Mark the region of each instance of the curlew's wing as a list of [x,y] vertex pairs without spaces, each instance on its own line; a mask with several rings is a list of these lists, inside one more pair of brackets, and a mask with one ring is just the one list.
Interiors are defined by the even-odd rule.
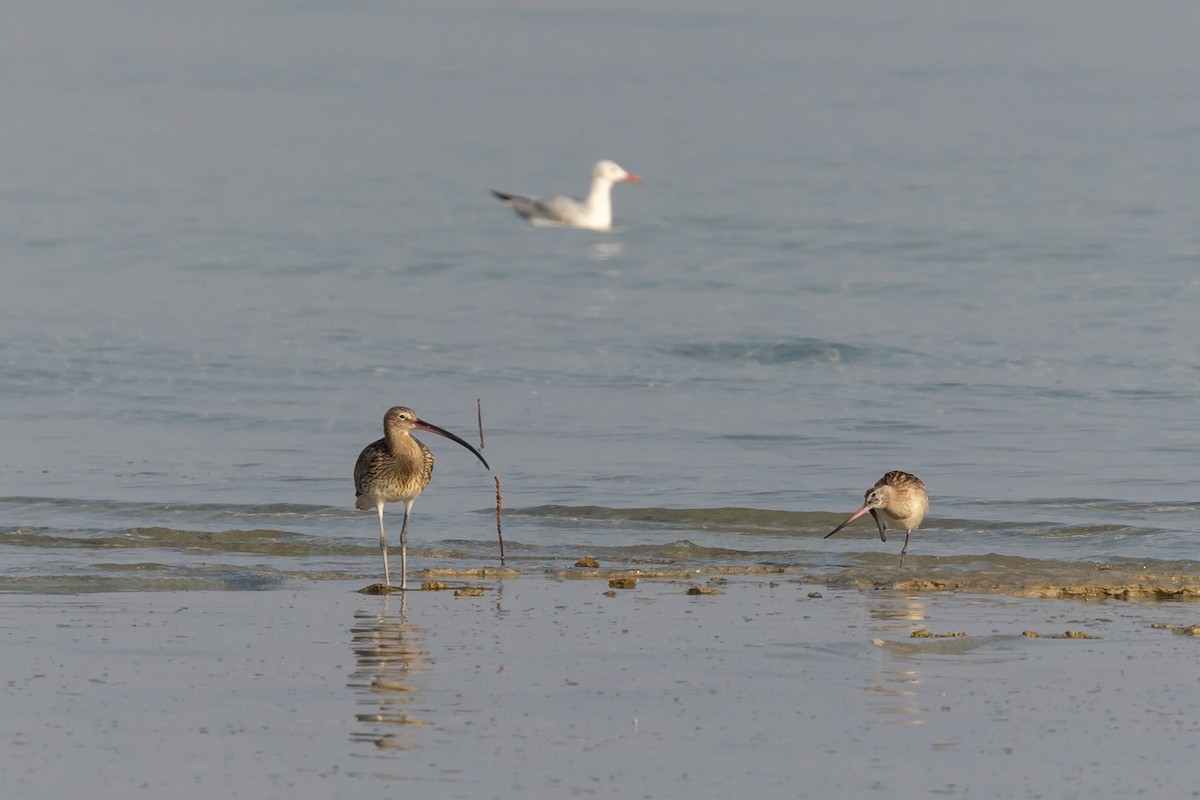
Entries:
[[386,440],[381,438],[365,447],[361,452],[354,467],[354,478],[356,497],[360,497],[365,493],[368,479],[373,472],[373,465],[378,455],[382,452],[386,452]]

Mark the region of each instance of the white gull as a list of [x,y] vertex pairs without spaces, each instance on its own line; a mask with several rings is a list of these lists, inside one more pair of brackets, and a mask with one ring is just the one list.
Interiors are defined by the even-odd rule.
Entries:
[[530,198],[494,191],[493,195],[514,210],[516,214],[536,226],[563,226],[597,230],[611,230],[612,224],[611,188],[616,182],[641,183],[638,176],[628,172],[611,160],[601,160],[593,168],[591,184],[586,199],[582,201],[564,196],[557,196],[544,199]]

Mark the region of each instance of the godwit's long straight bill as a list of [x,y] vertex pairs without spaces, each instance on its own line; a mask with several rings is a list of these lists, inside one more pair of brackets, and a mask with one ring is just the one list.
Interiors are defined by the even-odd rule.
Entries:
[[877,526],[881,540],[886,542],[886,535],[885,530],[874,509],[869,505],[865,505],[827,534],[822,538],[827,538],[831,537],[850,523],[856,520],[870,511]]
[[442,436],[458,443],[473,453],[484,466],[490,470],[490,466],[478,450],[461,438],[454,434],[440,427],[419,419],[414,421],[414,428],[436,434]]

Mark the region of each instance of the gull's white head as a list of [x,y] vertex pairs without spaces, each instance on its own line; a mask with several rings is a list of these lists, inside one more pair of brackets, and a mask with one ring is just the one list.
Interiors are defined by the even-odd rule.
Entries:
[[601,160],[595,166],[593,172],[593,178],[607,181],[611,183],[623,182],[640,183],[641,179],[637,175],[630,173],[611,160]]

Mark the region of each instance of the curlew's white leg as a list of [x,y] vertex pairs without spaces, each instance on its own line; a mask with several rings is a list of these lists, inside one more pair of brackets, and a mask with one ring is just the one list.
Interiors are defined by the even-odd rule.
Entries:
[[401,590],[404,591],[407,589],[407,526],[414,499],[403,500],[405,508],[401,534],[401,561],[402,567]]
[[384,514],[384,503],[380,501],[377,505],[377,511],[379,520],[380,536],[380,548],[383,560],[385,575],[384,586],[390,586],[390,579],[388,563],[387,542],[384,530],[383,518]]

